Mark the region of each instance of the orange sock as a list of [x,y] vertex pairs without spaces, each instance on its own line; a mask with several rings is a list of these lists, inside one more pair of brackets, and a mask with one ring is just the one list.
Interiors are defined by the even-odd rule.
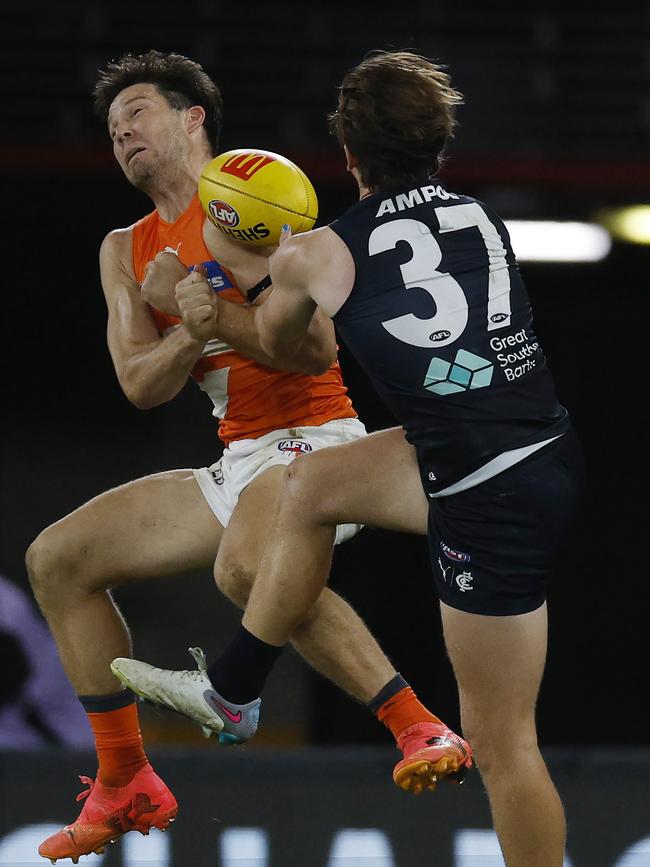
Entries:
[[441,720],[428,711],[424,705],[420,702],[410,686],[406,686],[381,705],[376,714],[379,720],[389,729],[396,740],[405,729],[416,723],[425,722],[441,723]]
[[102,784],[112,787],[125,786],[148,761],[143,745],[136,704],[132,703],[118,709],[97,713],[91,712],[87,714],[94,734],[99,765],[97,777]]

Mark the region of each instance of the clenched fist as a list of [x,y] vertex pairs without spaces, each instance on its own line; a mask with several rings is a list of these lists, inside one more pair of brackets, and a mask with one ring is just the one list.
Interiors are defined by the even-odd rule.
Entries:
[[175,253],[168,251],[158,252],[153,261],[148,263],[144,280],[141,287],[141,293],[144,300],[153,307],[160,311],[170,315],[178,316],[180,315],[175,296],[176,284],[188,275],[188,270]]
[[194,339],[206,342],[215,337],[218,318],[218,300],[204,273],[195,270],[178,283],[175,290],[175,300],[184,325],[187,330]]

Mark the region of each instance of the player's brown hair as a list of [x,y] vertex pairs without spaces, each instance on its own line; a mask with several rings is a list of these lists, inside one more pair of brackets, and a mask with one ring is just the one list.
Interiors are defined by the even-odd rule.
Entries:
[[455,107],[463,102],[462,95],[451,87],[450,78],[441,66],[422,56],[408,51],[378,51],[366,56],[362,62],[346,74],[340,87],[338,108],[328,118],[330,130],[357,160],[363,182],[370,189],[395,189],[421,183],[438,171],[445,146],[455,127]]
[[204,128],[213,154],[217,154],[222,124],[223,104],[221,94],[217,86],[199,64],[180,54],[151,50],[143,55],[126,54],[118,60],[109,62],[105,69],[99,71],[99,76],[92,92],[95,109],[100,118],[106,122],[110,106],[118,94],[127,87],[140,83],[153,83],[172,108],[179,110],[200,104],[205,110]]

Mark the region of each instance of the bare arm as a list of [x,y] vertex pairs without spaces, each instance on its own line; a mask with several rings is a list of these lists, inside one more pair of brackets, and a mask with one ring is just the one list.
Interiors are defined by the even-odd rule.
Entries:
[[[257,313],[256,324],[260,344],[271,357],[284,352],[290,355],[297,352],[305,338],[311,317],[318,308],[310,294],[308,285],[310,274],[308,253],[302,239],[297,244],[294,238],[288,238],[270,260],[270,272],[275,289],[268,301]],[[319,309],[319,315],[327,318],[333,331],[333,325],[324,312]]]
[[[250,307],[230,304],[219,295],[216,335],[244,355],[253,358],[260,363],[278,369],[316,375],[324,373],[336,358],[336,339],[333,326],[328,316],[320,308],[316,310],[301,344],[291,356],[285,352],[271,357],[263,351],[254,328],[253,320],[256,314]],[[267,275],[272,248],[246,248],[246,244],[227,238],[206,219],[203,228],[204,242],[216,261],[224,262],[241,286]],[[274,289],[268,288],[254,303],[256,307],[267,302]]]
[[279,352],[293,352],[303,339],[310,313],[316,306],[321,316],[333,317],[345,302],[351,291],[355,280],[354,260],[346,245],[328,226],[291,237],[283,234],[279,248],[269,261],[274,290],[269,300],[257,313],[256,328],[261,345],[272,356]]
[[336,340],[331,320],[322,310],[312,305],[310,318],[305,320],[307,326],[300,340],[290,344],[276,346],[272,354],[262,345],[256,324],[260,311],[267,307],[276,290],[270,288],[265,291],[252,307],[232,303],[217,297],[216,335],[240,353],[265,365],[279,369],[315,375],[323,374],[336,359]]
[[199,272],[193,272],[176,285],[176,301],[185,326],[193,336],[204,341],[218,337],[242,354],[270,367],[314,375],[323,374],[336,358],[336,340],[332,323],[325,312],[319,309],[309,296],[305,294],[301,314],[301,328],[289,337],[289,330],[282,326],[279,340],[262,343],[258,322],[261,312],[271,308],[271,318],[282,320],[283,301],[276,299],[277,291],[273,286],[261,296],[262,303],[247,306],[226,301],[213,292],[204,275]]
[[164,338],[160,337],[147,305],[141,296],[140,289],[132,273],[131,260],[131,234],[129,230],[117,230],[106,237],[100,250],[100,267],[102,284],[108,309],[107,341],[119,383],[128,399],[138,408],[145,409],[153,407],[173,399],[187,381],[192,368],[203,352],[204,341],[194,339],[183,325]]

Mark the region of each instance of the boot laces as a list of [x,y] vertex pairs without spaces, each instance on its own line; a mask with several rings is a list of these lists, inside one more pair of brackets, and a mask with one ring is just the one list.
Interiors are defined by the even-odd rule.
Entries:
[[76,801],[79,802],[85,799],[89,796],[93,789],[96,781],[89,777],[80,774],[79,779],[82,784],[90,786],[89,788],[79,793],[76,797]]
[[207,671],[207,660],[204,651],[199,647],[191,647],[187,649],[197,664],[197,668],[199,672],[203,672]]

